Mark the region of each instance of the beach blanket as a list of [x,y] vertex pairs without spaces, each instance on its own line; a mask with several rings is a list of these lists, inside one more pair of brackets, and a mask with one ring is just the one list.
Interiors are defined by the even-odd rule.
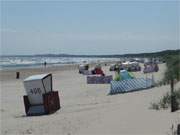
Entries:
[[91,76],[87,76],[87,84],[109,84],[112,80],[112,75],[107,76],[95,75],[89,75]]
[[145,78],[147,79],[141,78],[133,78],[135,79],[130,79],[119,81],[111,81],[111,89],[109,93],[109,94],[113,94],[126,92],[130,92],[132,91],[144,89],[152,87],[154,85],[154,81],[153,79]]

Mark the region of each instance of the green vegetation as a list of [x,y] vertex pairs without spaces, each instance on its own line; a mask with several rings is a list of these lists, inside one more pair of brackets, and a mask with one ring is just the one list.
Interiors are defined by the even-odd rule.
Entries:
[[[172,93],[168,92],[156,103],[151,103],[150,109],[154,109],[157,110],[162,109],[166,109],[170,107],[171,105],[171,94]],[[177,90],[176,89],[173,93],[174,98],[175,96],[175,103],[178,109],[179,108],[180,110],[180,89]]]
[[158,58],[156,57],[164,59],[166,62],[166,58],[169,56],[178,55],[180,54],[180,49],[176,49],[178,50],[168,50],[157,52],[150,53],[146,53],[132,54],[125,54],[124,57],[145,57],[154,58]]
[[178,55],[168,55],[164,58],[166,62],[167,67],[167,71],[165,72],[165,76],[164,81],[168,81],[172,79],[176,79],[174,80],[179,81],[180,79],[180,54]]
[[174,91],[174,83],[178,81],[179,81],[180,77],[180,55],[178,54],[179,55],[174,55],[166,56],[165,59],[166,59],[167,71],[165,72],[165,76],[164,80],[166,81],[170,81],[171,91],[171,101],[170,99],[171,103],[171,112],[173,112],[177,110],[178,108],[177,100],[176,97],[176,93]]
[[171,92],[165,93],[167,94],[163,96],[158,103],[151,103],[151,108],[155,109],[166,108],[171,107],[171,112],[173,112],[180,108],[180,89],[179,89],[176,91],[174,91],[174,84],[180,80],[180,52],[176,53],[168,53],[164,55],[163,59],[166,61],[167,69],[165,73],[165,76],[161,84],[168,84],[170,83],[171,88]]

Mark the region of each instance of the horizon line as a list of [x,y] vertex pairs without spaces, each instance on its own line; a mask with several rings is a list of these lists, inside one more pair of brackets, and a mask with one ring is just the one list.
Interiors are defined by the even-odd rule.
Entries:
[[16,56],[43,56],[52,55],[56,56],[60,55],[64,56],[62,55],[67,56],[83,56],[81,57],[86,56],[90,56],[88,57],[95,56],[118,56],[133,55],[138,55],[145,54],[158,53],[168,51],[180,51],[180,49],[171,49],[173,50],[169,49],[165,49],[167,50],[157,51],[147,52],[133,53],[119,54],[74,54],[62,53],[56,54],[58,53],[50,53],[36,54],[25,54],[27,55],[19,54],[20,55],[16,54],[1,55],[0,56],[1,57]]

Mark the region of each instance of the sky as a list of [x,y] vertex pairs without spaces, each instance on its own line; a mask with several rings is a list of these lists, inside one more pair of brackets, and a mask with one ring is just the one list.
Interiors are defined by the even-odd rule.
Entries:
[[111,1],[42,1],[44,0],[37,1],[1,1],[1,54],[4,55],[15,55],[44,54],[60,54],[58,53],[75,54],[97,55],[106,54],[120,54],[133,53],[152,52],[170,49],[179,49],[180,47],[179,41],[180,23],[179,13],[180,3],[176,1]]

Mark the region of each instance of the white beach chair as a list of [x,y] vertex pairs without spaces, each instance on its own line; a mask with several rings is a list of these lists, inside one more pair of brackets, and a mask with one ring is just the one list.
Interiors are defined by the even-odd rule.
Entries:
[[59,98],[58,91],[53,91],[52,88],[52,75],[50,74],[42,74],[38,75],[34,75],[29,77],[24,80],[24,85],[27,95],[24,96],[24,100],[25,110],[27,115],[33,115],[48,114],[53,112],[59,109],[60,107],[60,103]]

